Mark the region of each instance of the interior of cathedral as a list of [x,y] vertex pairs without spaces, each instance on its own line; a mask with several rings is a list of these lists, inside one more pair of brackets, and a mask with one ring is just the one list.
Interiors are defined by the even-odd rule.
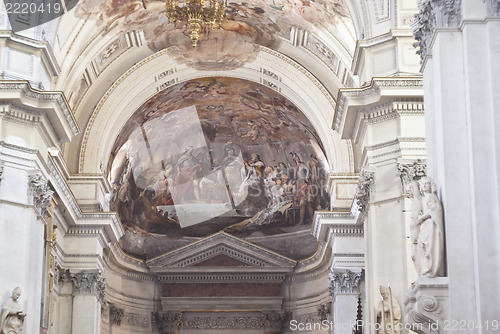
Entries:
[[0,8],[0,333],[17,334],[324,334],[496,333],[500,332],[500,99],[500,0],[200,0],[4,0]]

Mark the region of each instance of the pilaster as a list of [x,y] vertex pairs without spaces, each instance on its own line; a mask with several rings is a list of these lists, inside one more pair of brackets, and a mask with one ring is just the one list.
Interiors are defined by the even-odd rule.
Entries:
[[72,325],[71,332],[73,334],[97,334],[101,333],[101,307],[104,297],[105,281],[101,274],[97,272],[90,272],[82,271],[70,275],[73,285]]
[[364,233],[362,224],[357,223],[356,216],[349,212],[316,212],[313,228],[313,233],[320,242],[325,242],[331,247],[332,251],[329,267],[329,290],[332,301],[333,328],[335,333],[352,333],[357,318],[358,302],[361,295],[361,291],[360,287],[362,278],[362,271],[365,265]]
[[[340,91],[334,122],[334,129],[340,132],[343,139],[352,139],[355,145],[358,145],[362,153],[358,168],[362,170],[352,209],[358,223],[364,226],[366,257],[366,298],[364,311],[365,323],[375,324],[375,310],[380,298],[379,285],[390,286],[394,296],[401,305],[409,285],[415,277],[409,253],[409,219],[404,215],[405,205],[404,191],[399,174],[398,163],[425,160],[425,126],[423,114],[423,94],[422,79],[418,77],[399,77],[397,78],[374,78],[369,85],[358,89],[345,89]],[[364,331],[370,334],[374,327],[365,326]]]
[[[435,179],[442,197],[445,219],[447,266],[449,280],[450,318],[478,324],[490,322],[500,314],[500,306],[492,302],[491,295],[500,295],[500,243],[500,227],[497,223],[500,219],[500,164],[499,152],[500,137],[498,133],[500,98],[495,92],[499,83],[500,69],[498,60],[500,21],[498,17],[498,1],[456,1],[421,1],[414,33],[419,42],[424,77],[428,156],[428,174]],[[489,332],[484,328],[477,333]]]

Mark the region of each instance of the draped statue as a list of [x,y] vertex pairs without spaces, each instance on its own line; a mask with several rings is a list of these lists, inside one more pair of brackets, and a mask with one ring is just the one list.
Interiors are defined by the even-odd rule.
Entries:
[[399,334],[402,327],[401,323],[401,319],[402,315],[400,306],[397,300],[392,296],[392,292],[390,287],[386,287],[382,285],[380,287],[380,292],[382,299],[377,306],[376,315],[377,324],[376,329],[376,334]]
[[414,264],[417,273],[421,273],[417,259],[418,239],[420,231],[419,217],[422,213],[422,197],[420,191],[419,186],[417,181],[412,181],[408,186],[408,191],[409,197],[412,201],[411,208],[410,227],[409,225],[410,232],[411,252],[411,258]]
[[21,292],[19,287],[14,289],[11,298],[6,301],[3,307],[2,311],[0,315],[0,334],[21,334],[23,325],[24,319],[26,315],[22,310],[18,300]]
[[440,200],[437,195],[437,188],[433,180],[427,177],[424,177],[419,180],[419,187],[422,194],[422,211],[418,218],[418,223],[420,227],[417,246],[416,261],[418,260],[419,276],[433,277],[444,276],[444,237],[443,214],[443,208]]

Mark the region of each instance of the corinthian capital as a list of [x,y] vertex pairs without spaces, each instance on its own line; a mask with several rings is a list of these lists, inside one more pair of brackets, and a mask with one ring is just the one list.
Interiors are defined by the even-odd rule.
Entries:
[[75,294],[90,294],[96,296],[101,303],[104,298],[104,292],[106,283],[101,273],[88,273],[84,271],[79,272],[81,273],[71,273],[71,279],[73,283],[73,290]]
[[418,41],[414,46],[420,48],[417,52],[423,60],[429,52],[429,44],[436,29],[443,27],[457,27],[460,23],[462,15],[462,0],[419,0],[418,4],[419,12],[416,16],[413,24],[412,25],[414,38]]
[[329,289],[333,299],[338,294],[342,294],[346,293],[351,294],[359,294],[359,289],[361,280],[362,272],[353,272],[347,268],[344,272],[335,272],[331,273],[329,278],[330,282],[330,287]]

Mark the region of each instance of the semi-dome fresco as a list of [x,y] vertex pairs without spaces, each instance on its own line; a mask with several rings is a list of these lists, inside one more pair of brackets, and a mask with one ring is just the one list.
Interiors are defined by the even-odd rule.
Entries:
[[77,17],[94,18],[105,36],[112,31],[143,31],[150,50],[157,51],[168,48],[182,59],[189,65],[202,69],[204,68],[223,67],[227,68],[240,66],[256,57],[260,46],[276,49],[283,39],[289,40],[291,29],[299,29],[312,32],[322,28],[341,39],[341,44],[353,51],[355,44],[353,23],[348,10],[343,0],[251,0],[243,2],[228,1],[225,11],[225,16],[221,23],[214,23],[214,29],[208,31],[202,30],[198,45],[194,48],[183,23],[170,23],[165,14],[165,2],[149,0],[80,0],[75,13]]
[[127,122],[114,146],[109,178],[112,185],[111,209],[117,211],[126,231],[121,247],[133,255],[149,257],[222,230],[242,238],[272,236],[309,230],[314,210],[329,209],[330,200],[325,188],[325,180],[328,173],[328,166],[320,140],[311,124],[302,112],[278,92],[254,82],[235,78],[215,77],[198,79],[177,84],[155,95],[136,111]]

